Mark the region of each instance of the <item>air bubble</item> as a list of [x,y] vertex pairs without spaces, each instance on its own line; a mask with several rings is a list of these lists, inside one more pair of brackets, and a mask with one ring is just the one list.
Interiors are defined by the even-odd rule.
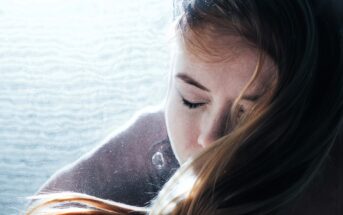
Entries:
[[156,152],[152,157],[152,162],[154,166],[158,169],[162,169],[164,167],[165,163],[165,161],[162,153],[160,152]]

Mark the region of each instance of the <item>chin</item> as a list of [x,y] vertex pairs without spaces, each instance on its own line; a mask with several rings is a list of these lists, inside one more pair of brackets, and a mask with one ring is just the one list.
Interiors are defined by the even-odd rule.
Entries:
[[189,159],[194,158],[197,156],[200,151],[195,152],[194,150],[190,152],[186,153],[185,154],[186,149],[183,154],[177,157],[178,160],[180,165],[183,164],[189,160]]

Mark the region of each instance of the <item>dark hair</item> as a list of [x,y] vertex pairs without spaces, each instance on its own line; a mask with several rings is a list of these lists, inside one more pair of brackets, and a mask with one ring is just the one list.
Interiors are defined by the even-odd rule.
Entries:
[[[203,192],[203,196],[212,196],[213,204],[221,208],[226,208],[234,214],[266,213],[274,211],[301,193],[318,172],[333,146],[342,126],[343,106],[343,92],[342,13],[342,3],[338,1],[294,0],[262,0],[258,1],[248,0],[184,0],[182,4],[183,17],[179,21],[179,29],[188,42],[187,31],[197,32],[203,30],[204,25],[210,25],[222,32],[226,25],[230,26],[229,34],[237,34],[253,44],[272,58],[277,66],[278,72],[277,86],[266,111],[251,130],[245,133],[245,137],[240,143],[231,161],[229,170],[216,179],[215,189],[208,187]],[[209,198],[199,198],[198,204],[205,204]]]
[[[85,196],[78,197],[73,195],[69,198],[60,195],[41,202],[39,208],[65,201],[85,202],[98,210],[89,212],[95,214],[103,212],[108,214],[123,211],[127,214],[133,211],[154,214],[215,214],[222,209],[225,214],[235,215],[242,214],[274,214],[282,209],[289,202],[301,194],[320,171],[331,150],[335,144],[343,144],[337,138],[343,127],[343,82],[342,1],[327,0],[184,0],[175,2],[175,6],[181,4],[181,17],[179,21],[178,30],[190,48],[198,46],[197,37],[189,37],[189,32],[201,37],[208,33],[210,37],[217,35],[238,35],[259,50],[262,56],[265,54],[272,58],[277,68],[277,83],[266,106],[257,109],[241,124],[229,134],[212,144],[197,157],[183,165],[167,183],[149,208],[140,209],[116,204]],[[189,184],[183,184],[192,174],[195,179]],[[210,31],[204,31],[207,26],[211,26]],[[201,45],[192,51],[201,50]],[[177,192],[180,187],[182,192]]]

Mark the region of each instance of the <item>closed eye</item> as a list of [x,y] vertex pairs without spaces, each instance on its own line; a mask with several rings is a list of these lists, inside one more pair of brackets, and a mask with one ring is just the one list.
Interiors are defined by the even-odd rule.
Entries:
[[202,106],[206,103],[193,103],[183,98],[182,99],[183,105],[184,105],[190,109],[194,109]]

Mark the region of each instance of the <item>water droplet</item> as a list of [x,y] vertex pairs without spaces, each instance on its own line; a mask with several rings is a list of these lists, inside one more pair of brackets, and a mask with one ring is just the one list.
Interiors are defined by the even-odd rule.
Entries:
[[162,169],[164,167],[165,163],[165,161],[162,153],[160,152],[156,152],[152,157],[152,162],[154,166],[158,169]]

